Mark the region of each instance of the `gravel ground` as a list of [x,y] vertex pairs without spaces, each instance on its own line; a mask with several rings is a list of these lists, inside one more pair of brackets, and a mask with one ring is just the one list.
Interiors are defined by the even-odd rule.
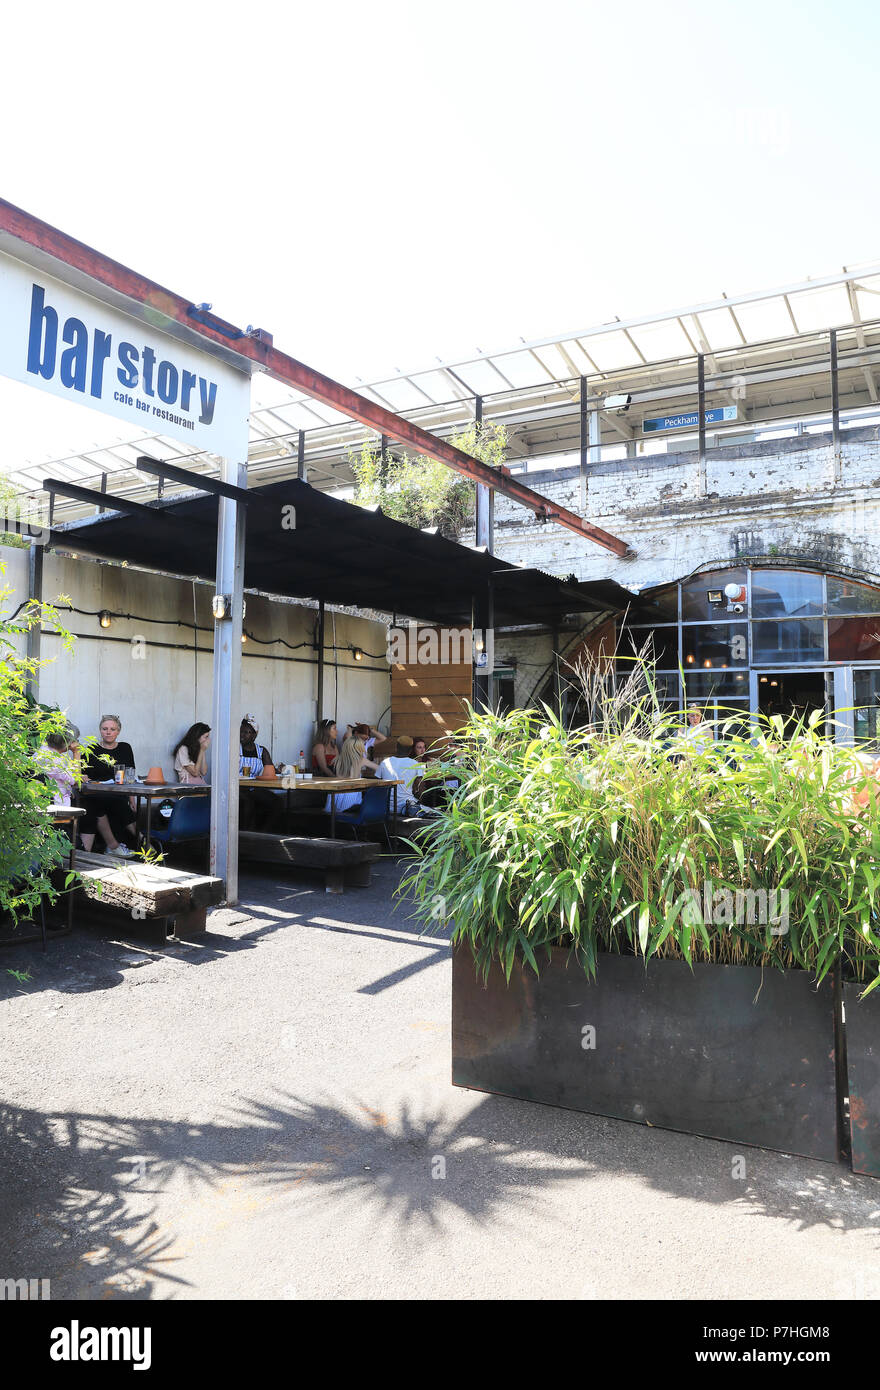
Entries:
[[[41,950],[23,945],[0,953],[0,1067],[2,1074],[0,1277],[51,1278],[52,1298],[292,1299],[331,1298],[880,1298],[880,1183],[837,1167],[452,1088],[449,1078],[450,959],[445,940],[419,937],[391,896],[400,874],[394,860],[382,860],[370,889],[329,896],[312,880],[244,877],[241,909],[214,912],[205,939],[157,948],[85,927]],[[737,1154],[745,1156],[746,1177],[733,1178]]]

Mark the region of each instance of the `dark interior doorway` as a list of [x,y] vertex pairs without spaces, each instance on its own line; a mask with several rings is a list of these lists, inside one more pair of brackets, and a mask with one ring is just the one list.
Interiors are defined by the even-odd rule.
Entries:
[[820,722],[820,732],[827,732],[828,700],[827,696],[826,673],[822,671],[806,670],[804,671],[770,672],[761,673],[758,678],[758,703],[760,712],[764,714],[781,714],[787,723],[792,722],[803,716],[807,719],[814,710],[819,709],[825,713],[827,719]]

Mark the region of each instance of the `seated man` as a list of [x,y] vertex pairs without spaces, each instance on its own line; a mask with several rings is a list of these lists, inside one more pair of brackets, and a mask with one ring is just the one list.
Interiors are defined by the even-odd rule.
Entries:
[[377,777],[384,780],[403,780],[404,786],[397,788],[397,804],[398,812],[407,815],[418,815],[421,809],[413,790],[413,782],[424,773],[424,765],[412,757],[412,740],[406,736],[397,739],[396,755],[386,757],[379,766]]

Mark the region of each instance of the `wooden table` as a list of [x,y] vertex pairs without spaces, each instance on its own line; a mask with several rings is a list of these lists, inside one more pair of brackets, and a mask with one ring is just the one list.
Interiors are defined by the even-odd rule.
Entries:
[[330,796],[331,804],[330,838],[335,838],[336,826],[336,796],[341,793],[357,791],[361,792],[376,785],[394,788],[395,816],[397,808],[397,787],[404,784],[404,779],[348,778],[313,776],[307,780],[293,774],[283,777],[265,778],[261,776],[254,778],[239,778],[240,788],[248,787],[271,791],[283,791],[287,793],[286,809],[290,809],[290,794],[298,792],[318,792]]
[[152,810],[152,802],[157,799],[171,799],[195,795],[208,795],[211,787],[191,784],[175,783],[162,784],[142,782],[126,783],[103,783],[85,782],[80,790],[84,793],[105,796],[136,799],[135,816],[137,820],[141,801],[146,802],[145,828],[143,832],[138,831],[138,844],[149,847]]

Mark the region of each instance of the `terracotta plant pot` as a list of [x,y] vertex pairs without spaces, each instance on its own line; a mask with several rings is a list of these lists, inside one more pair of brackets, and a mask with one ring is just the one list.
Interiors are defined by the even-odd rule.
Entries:
[[145,779],[145,783],[154,784],[164,784],[166,780],[164,773],[161,767],[155,766],[150,768],[148,773]]

